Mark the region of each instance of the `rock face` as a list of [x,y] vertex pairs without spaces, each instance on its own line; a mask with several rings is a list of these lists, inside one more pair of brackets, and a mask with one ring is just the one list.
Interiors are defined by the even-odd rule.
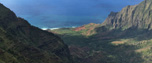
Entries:
[[17,18],[15,14],[10,10],[1,4],[0,5],[0,63],[72,63],[72,62],[68,47],[67,47],[59,37],[49,32],[44,31],[39,29],[39,28],[32,26],[25,20],[21,18]]
[[151,19],[152,15],[152,0],[146,0],[142,2],[138,5],[130,6],[128,6],[124,8],[119,12],[111,12],[107,19],[104,21],[103,25],[110,26],[115,29],[116,28],[120,28],[127,29],[131,27],[136,27],[142,29],[140,28],[145,29],[152,29],[152,17]]

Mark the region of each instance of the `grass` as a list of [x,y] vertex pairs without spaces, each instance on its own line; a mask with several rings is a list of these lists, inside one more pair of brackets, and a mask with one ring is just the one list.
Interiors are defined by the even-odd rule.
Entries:
[[[64,42],[70,46],[73,45],[79,48],[87,47],[90,49],[87,52],[88,55],[83,58],[80,59],[83,60],[85,58],[89,59],[87,58],[93,57],[97,59],[105,60],[106,63],[139,63],[143,63],[150,62],[152,53],[149,52],[152,52],[151,48],[152,44],[152,39],[150,37],[152,36],[148,36],[146,35],[150,35],[150,31],[148,32],[143,30],[129,29],[128,29],[121,31],[121,29],[115,30],[110,30],[112,31],[105,30],[107,29],[101,27],[100,30],[97,30],[97,34],[96,34],[89,36],[83,35],[82,32],[83,31],[83,33],[87,31],[82,30],[82,31],[73,31],[75,30],[68,28],[70,29],[59,29],[51,31],[54,32],[60,36],[64,41]],[[99,54],[101,51],[105,59],[101,58],[96,58],[97,51]],[[107,39],[99,39],[102,37],[113,37],[115,38]],[[96,61],[96,63],[100,63],[100,61],[94,60],[91,61]],[[104,33],[106,31],[108,31],[106,34],[101,34]],[[80,60],[76,59],[74,60],[78,61]],[[129,31],[129,35],[128,33]],[[133,31],[135,32],[132,32]]]

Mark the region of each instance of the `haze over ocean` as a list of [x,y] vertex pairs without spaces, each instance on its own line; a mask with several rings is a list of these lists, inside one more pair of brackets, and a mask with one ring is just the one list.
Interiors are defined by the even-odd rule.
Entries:
[[66,27],[79,26],[90,23],[102,23],[106,18],[111,11],[117,12],[121,10],[124,7],[128,5],[135,5],[139,3],[144,0],[0,0],[0,3],[4,4],[6,6],[12,10],[18,15],[16,16],[22,17],[27,20],[33,25],[42,28],[49,28]]

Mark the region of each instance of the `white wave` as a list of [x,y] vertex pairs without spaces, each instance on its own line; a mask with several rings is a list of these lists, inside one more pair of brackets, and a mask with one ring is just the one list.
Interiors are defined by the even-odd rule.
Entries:
[[51,30],[59,29],[61,28],[48,28]]
[[[60,28],[60,27],[59,27],[51,28],[50,28],[45,27],[40,29],[45,30],[51,30],[60,29]],[[79,27],[77,26],[73,26],[69,27],[62,27],[61,28],[74,28]]]
[[76,28],[78,26],[72,26],[72,28]]
[[40,28],[43,30],[48,30],[48,28]]

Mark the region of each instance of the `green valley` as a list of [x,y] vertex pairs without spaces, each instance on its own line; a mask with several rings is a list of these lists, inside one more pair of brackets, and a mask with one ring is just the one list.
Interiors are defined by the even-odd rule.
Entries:
[[68,44],[70,51],[75,63],[151,63],[152,61],[152,32],[151,27],[152,19],[151,15],[152,15],[151,11],[152,9],[152,0],[144,0],[144,1],[137,5],[132,6],[128,6],[122,9],[122,11],[118,12],[111,12],[107,19],[101,24],[97,24],[91,23],[90,24],[75,28],[64,28],[53,30],[49,30],[47,31],[52,32],[56,34],[62,38],[66,44]]

